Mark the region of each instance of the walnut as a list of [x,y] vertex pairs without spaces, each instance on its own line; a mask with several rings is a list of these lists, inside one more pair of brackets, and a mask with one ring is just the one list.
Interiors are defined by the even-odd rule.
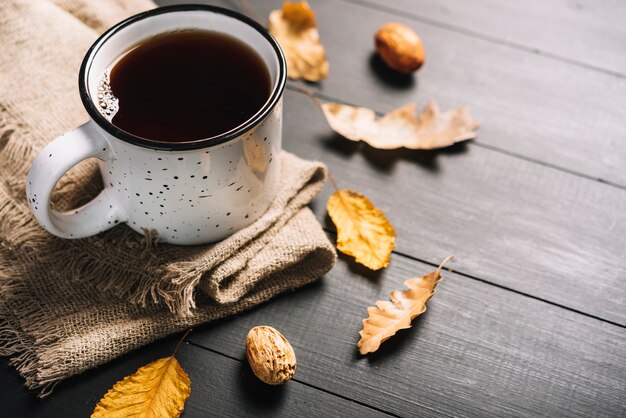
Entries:
[[421,67],[425,59],[424,48],[421,40],[417,34],[411,29],[405,25],[400,23],[388,23],[379,28],[375,36],[375,44],[377,53],[386,64],[391,68],[399,72],[407,74],[415,71]]
[[282,384],[291,379],[295,373],[296,369],[296,360],[295,353],[292,347],[285,337],[278,331],[274,328],[269,326],[258,326],[251,329],[246,338],[246,352],[248,361],[254,374],[262,381],[270,385],[277,385]]

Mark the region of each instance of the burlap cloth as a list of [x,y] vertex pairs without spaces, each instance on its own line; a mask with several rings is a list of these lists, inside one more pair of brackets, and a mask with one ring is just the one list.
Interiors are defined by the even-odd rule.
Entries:
[[[44,397],[59,380],[106,362],[123,353],[190,326],[220,318],[252,307],[288,289],[293,289],[313,281],[329,270],[335,262],[335,252],[312,213],[306,206],[322,187],[326,173],[323,164],[305,161],[283,152],[283,180],[278,197],[263,217],[249,227],[213,246],[179,247],[157,243],[152,233],[142,237],[123,225],[95,237],[79,240],[62,240],[48,234],[35,221],[28,208],[25,195],[25,176],[36,153],[47,141],[87,120],[77,92],[77,75],[82,57],[99,32],[129,15],[154,6],[149,0],[1,0],[0,5],[0,243],[0,355],[12,356],[11,362],[25,379],[28,388],[40,388]],[[54,204],[63,208],[74,207],[91,199],[102,186],[94,163],[82,163],[60,181]]]

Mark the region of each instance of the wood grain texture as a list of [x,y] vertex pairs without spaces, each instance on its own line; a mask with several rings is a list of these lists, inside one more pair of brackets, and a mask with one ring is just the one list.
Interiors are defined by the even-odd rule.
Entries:
[[[380,416],[385,414],[294,381],[282,387],[270,387],[259,382],[250,370],[244,355],[241,359],[232,359],[186,343],[178,352],[177,358],[191,379],[191,395],[187,401],[182,417],[208,417],[212,416],[229,417],[256,416],[336,416]],[[115,382],[134,372],[140,367],[154,360],[170,355],[177,341],[171,338],[147,346],[124,356],[100,368],[90,371],[59,384],[51,397],[43,400],[38,399],[35,392],[28,393],[22,386],[22,380],[13,369],[9,369],[6,360],[0,366],[0,381],[4,384],[0,395],[1,417],[88,417],[99,400]]]
[[[467,105],[482,124],[476,143],[502,150],[530,159],[626,187],[626,171],[623,163],[626,159],[626,80],[524,51],[359,5],[335,0],[311,0],[311,5],[316,11],[321,39],[326,48],[330,66],[329,78],[321,83],[305,85],[325,95],[347,102],[370,107],[380,112],[386,112],[414,100],[422,107],[430,98],[438,101],[442,109]],[[400,21],[414,28],[424,40],[426,51],[426,63],[415,76],[402,77],[387,69],[374,55],[373,38],[376,28],[389,21]],[[264,16],[281,4],[280,0],[253,3],[259,14]],[[614,54],[623,54],[623,50],[613,50]]]
[[[436,263],[450,253],[457,256],[456,270],[575,309],[626,325],[626,288],[623,281],[626,274],[626,193],[622,190],[479,147],[459,145],[444,152],[382,151],[349,141],[332,134],[321,113],[307,96],[293,92],[286,92],[283,147],[301,156],[326,162],[341,188],[352,188],[365,194],[384,212],[398,232],[396,251]],[[324,203],[332,191],[328,184],[314,206],[318,217],[328,225]]]
[[362,319],[367,315],[366,307],[378,299],[386,299],[391,289],[402,289],[404,279],[421,275],[435,268],[401,257],[395,257],[391,267],[379,274],[363,275],[360,268],[342,258],[334,269],[320,282],[288,295],[280,297],[258,309],[198,330],[190,337],[193,342],[238,357],[243,355],[243,339],[250,328],[260,324],[275,326],[291,342],[298,359],[297,378],[302,381],[386,410],[401,416],[596,416],[617,417],[626,413],[626,355],[626,333],[624,329],[445,271],[425,314],[415,320],[411,329],[402,331],[383,344],[379,351],[366,357],[359,356],[356,349]]
[[455,0],[396,0],[392,2],[381,0],[352,0],[358,3],[381,6],[388,10],[394,10],[400,16],[406,16],[407,11],[417,19],[474,36],[481,37],[579,64],[626,76],[626,54],[617,51],[626,51],[626,2],[619,0],[610,0],[599,2],[592,0],[530,0],[525,2],[492,0],[459,1]]

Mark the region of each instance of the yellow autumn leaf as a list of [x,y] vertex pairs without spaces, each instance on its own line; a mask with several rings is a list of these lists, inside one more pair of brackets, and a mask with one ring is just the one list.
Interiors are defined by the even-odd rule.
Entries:
[[471,117],[466,106],[441,113],[437,104],[433,101],[429,102],[420,115],[416,115],[416,106],[413,102],[390,112],[377,120],[374,110],[362,107],[355,107],[334,103],[323,103],[315,99],[316,103],[320,106],[330,127],[339,134],[353,141],[363,141],[376,148],[383,149],[395,149],[403,147],[411,149],[432,149],[450,146],[457,142],[463,141],[475,138],[479,125],[478,121]]
[[294,2],[286,1],[281,10],[273,10],[269,16],[269,30],[279,43],[286,57],[288,77],[294,79],[304,79],[310,81],[317,81],[326,78],[328,74],[329,64],[326,58],[325,50],[320,41],[314,13],[306,1]]
[[92,418],[106,417],[111,418],[123,417],[160,418],[179,417],[183,411],[185,402],[190,394],[190,379],[174,356],[160,359],[140,368],[133,374],[116,383],[104,396],[97,405],[93,413]]
[[394,289],[390,295],[390,301],[377,300],[376,307],[368,307],[368,318],[363,320],[363,328],[360,332],[361,338],[357,344],[359,350],[362,355],[376,351],[384,341],[396,334],[398,330],[410,328],[413,319],[426,311],[426,303],[435,292],[435,287],[441,278],[440,271],[444,264],[453,257],[450,256],[443,260],[437,269],[419,278],[408,279],[404,283],[409,289],[402,292]]
[[350,190],[339,190],[329,197],[327,208],[329,215],[338,230],[337,245],[338,250],[348,255],[355,257],[355,261],[373,270],[377,270],[388,266],[391,253],[395,245],[396,232],[381,210],[375,207],[369,199],[357,192]]

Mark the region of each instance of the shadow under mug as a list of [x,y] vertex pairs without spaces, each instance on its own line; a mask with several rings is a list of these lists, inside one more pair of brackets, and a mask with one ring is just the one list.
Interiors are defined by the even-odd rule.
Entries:
[[[123,222],[141,234],[144,229],[157,231],[160,241],[184,245],[200,244],[221,240],[258,219],[269,206],[277,192],[280,180],[280,157],[282,126],[282,97],[286,79],[286,66],[283,54],[278,44],[262,25],[240,14],[223,8],[201,5],[185,5],[159,8],[130,17],[109,29],[89,49],[83,61],[79,76],[79,90],[82,101],[91,119],[87,123],[55,139],[40,152],[29,171],[26,190],[30,206],[38,222],[51,233],[63,238],[79,238],[92,236]],[[114,61],[135,45],[152,36],[179,29],[197,29],[217,31],[231,35],[249,45],[261,56],[271,75],[272,89],[269,99],[255,115],[239,127],[215,137],[190,142],[164,143],[141,138],[121,130],[107,120],[97,108],[99,84],[102,76]],[[97,197],[82,207],[66,212],[56,211],[50,207],[50,196],[58,180],[75,165],[88,158],[97,158],[105,187]]]

